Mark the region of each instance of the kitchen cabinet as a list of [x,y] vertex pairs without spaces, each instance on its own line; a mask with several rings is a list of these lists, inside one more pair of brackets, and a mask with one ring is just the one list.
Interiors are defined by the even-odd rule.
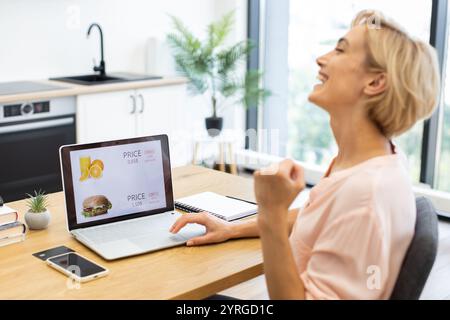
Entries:
[[85,143],[108,140],[113,140],[134,137],[136,136],[136,119],[133,101],[134,97],[134,91],[120,91],[85,95],[77,96],[77,110],[76,114],[77,134],[77,143]]
[[138,90],[136,94],[137,104],[137,129],[139,134],[144,136],[149,135],[161,134],[161,133],[170,135],[175,133],[177,129],[175,122],[178,118],[185,118],[183,114],[185,110],[182,105],[185,94],[185,86],[164,86],[160,87],[150,88]]
[[188,111],[189,107],[185,105],[188,100],[185,84],[178,85],[162,86],[112,92],[84,95],[78,96],[77,105],[77,143],[84,143],[160,134],[168,134],[172,165],[179,165],[186,164],[190,160],[192,153],[191,135],[194,128],[189,127],[192,123],[189,118],[196,115]]

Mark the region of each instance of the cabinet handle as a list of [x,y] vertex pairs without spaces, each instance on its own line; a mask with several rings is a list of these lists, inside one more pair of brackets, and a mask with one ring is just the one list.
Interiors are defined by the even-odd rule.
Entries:
[[130,97],[132,101],[132,109],[130,113],[130,114],[134,114],[136,111],[136,99],[135,95],[130,95]]
[[145,106],[145,100],[142,94],[138,94],[138,97],[141,101],[141,108],[139,112],[140,113],[142,114],[144,112]]

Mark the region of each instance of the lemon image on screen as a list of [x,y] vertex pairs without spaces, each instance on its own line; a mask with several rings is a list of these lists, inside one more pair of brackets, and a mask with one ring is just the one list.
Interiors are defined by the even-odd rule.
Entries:
[[95,165],[99,165],[97,166],[101,167],[101,170],[104,170],[104,165],[102,161],[98,159],[97,159],[93,161],[92,162],[91,166]]
[[91,162],[91,157],[89,156],[84,156],[79,158],[81,175],[79,180],[82,182],[90,178],[98,179],[102,177],[103,172],[104,168],[104,164],[102,160],[98,159],[96,159]]
[[91,177],[96,179],[101,178],[102,174],[102,169],[99,165],[95,164],[90,167],[89,172]]

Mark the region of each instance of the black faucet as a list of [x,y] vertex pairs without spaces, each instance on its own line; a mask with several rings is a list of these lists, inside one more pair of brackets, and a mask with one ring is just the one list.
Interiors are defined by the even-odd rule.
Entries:
[[94,66],[93,70],[97,72],[100,72],[100,76],[105,79],[106,75],[105,65],[104,56],[103,37],[103,33],[101,28],[99,24],[95,23],[92,23],[89,27],[87,33],[87,37],[89,37],[91,30],[93,27],[97,27],[99,31],[100,35],[100,44],[101,56],[101,60],[99,66]]

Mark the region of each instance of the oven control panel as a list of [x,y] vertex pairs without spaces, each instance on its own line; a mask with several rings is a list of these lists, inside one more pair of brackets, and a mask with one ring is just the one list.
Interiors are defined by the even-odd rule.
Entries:
[[51,118],[75,114],[76,106],[76,96],[67,96],[65,97],[59,97],[46,100],[24,101],[20,101],[3,104],[0,104],[0,126],[7,125],[8,123],[12,123],[26,121],[31,121]]
[[33,114],[46,113],[50,112],[50,101],[41,101],[39,102],[25,103],[21,104],[17,104],[7,105],[3,106],[3,115],[5,118],[10,117],[21,116],[19,115]]

